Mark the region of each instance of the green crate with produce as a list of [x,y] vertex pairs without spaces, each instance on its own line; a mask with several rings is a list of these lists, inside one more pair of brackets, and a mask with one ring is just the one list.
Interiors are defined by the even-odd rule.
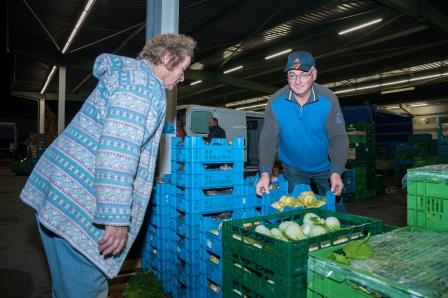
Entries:
[[348,297],[352,298],[383,297],[446,297],[448,290],[448,245],[448,233],[415,229],[408,227],[394,230],[385,234],[373,236],[363,243],[350,242],[351,247],[340,245],[310,253],[308,260],[308,297],[331,298]]
[[223,224],[223,272],[224,276],[223,297],[235,297],[240,294],[252,297],[304,297],[306,293],[306,272],[308,252],[350,241],[354,239],[361,239],[369,233],[376,234],[383,232],[383,222],[376,219],[317,209],[304,210],[231,221]]

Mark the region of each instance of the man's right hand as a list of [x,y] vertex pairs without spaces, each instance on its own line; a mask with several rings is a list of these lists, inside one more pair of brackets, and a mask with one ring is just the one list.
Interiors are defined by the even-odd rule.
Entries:
[[262,173],[258,182],[256,185],[256,191],[257,195],[262,196],[263,191],[264,191],[268,194],[269,194],[269,190],[270,178],[268,173],[264,172],[265,173]]

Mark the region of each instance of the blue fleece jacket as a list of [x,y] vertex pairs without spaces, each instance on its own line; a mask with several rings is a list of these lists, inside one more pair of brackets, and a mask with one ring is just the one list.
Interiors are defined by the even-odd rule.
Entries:
[[328,170],[331,172],[342,173],[347,159],[348,139],[343,118],[337,97],[327,88],[314,82],[311,94],[307,102],[303,106],[299,105],[287,85],[273,95],[268,102],[265,113],[265,120],[260,139],[260,171],[271,173],[274,161],[276,149],[279,158],[284,165],[311,173],[316,173]]

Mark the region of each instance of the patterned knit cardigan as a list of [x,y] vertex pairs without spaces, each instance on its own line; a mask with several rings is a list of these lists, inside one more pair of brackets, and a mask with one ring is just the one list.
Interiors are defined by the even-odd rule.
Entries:
[[[157,154],[166,111],[166,96],[162,81],[156,77],[146,60],[137,60],[103,53],[95,61],[93,73],[99,82],[72,121],[58,138],[51,144],[40,158],[21,193],[21,199],[36,210],[39,221],[47,228],[66,240],[78,251],[87,258],[110,278],[116,276],[124,260],[142,225],[152,189]],[[116,257],[105,257],[99,254],[98,242],[104,234],[104,225],[129,226],[128,240],[125,248],[121,255]]]

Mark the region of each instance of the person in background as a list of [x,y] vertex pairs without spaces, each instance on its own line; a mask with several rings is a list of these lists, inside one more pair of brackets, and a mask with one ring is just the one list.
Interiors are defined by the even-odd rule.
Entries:
[[209,132],[207,138],[207,142],[210,142],[212,138],[226,138],[226,134],[225,130],[220,127],[217,118],[211,118],[208,120]]
[[344,119],[336,95],[327,88],[316,83],[317,72],[315,60],[311,53],[303,51],[289,53],[285,70],[288,84],[271,96],[266,107],[264,124],[261,134],[259,146],[260,154],[260,179],[256,186],[256,193],[261,196],[263,189],[269,194],[269,184],[276,151],[282,164],[284,174],[291,193],[296,184],[310,184],[311,180],[315,182],[320,194],[324,195],[330,189],[336,196],[340,195],[343,189],[343,183],[341,177],[347,160],[348,142]]
[[177,122],[176,129],[176,137],[180,137],[180,138],[184,139],[186,135],[186,131],[185,131],[183,122],[182,120],[178,120]]
[[21,200],[35,210],[39,230],[51,273],[53,297],[108,297],[108,279],[117,275],[142,225],[152,189],[155,164],[166,111],[166,96],[165,89],[170,90],[184,80],[184,72],[190,64],[196,44],[193,38],[178,34],[162,34],[148,41],[136,59],[108,54],[98,56],[93,67],[93,75],[98,79],[98,83],[72,121],[50,146],[40,158],[21,193]]

